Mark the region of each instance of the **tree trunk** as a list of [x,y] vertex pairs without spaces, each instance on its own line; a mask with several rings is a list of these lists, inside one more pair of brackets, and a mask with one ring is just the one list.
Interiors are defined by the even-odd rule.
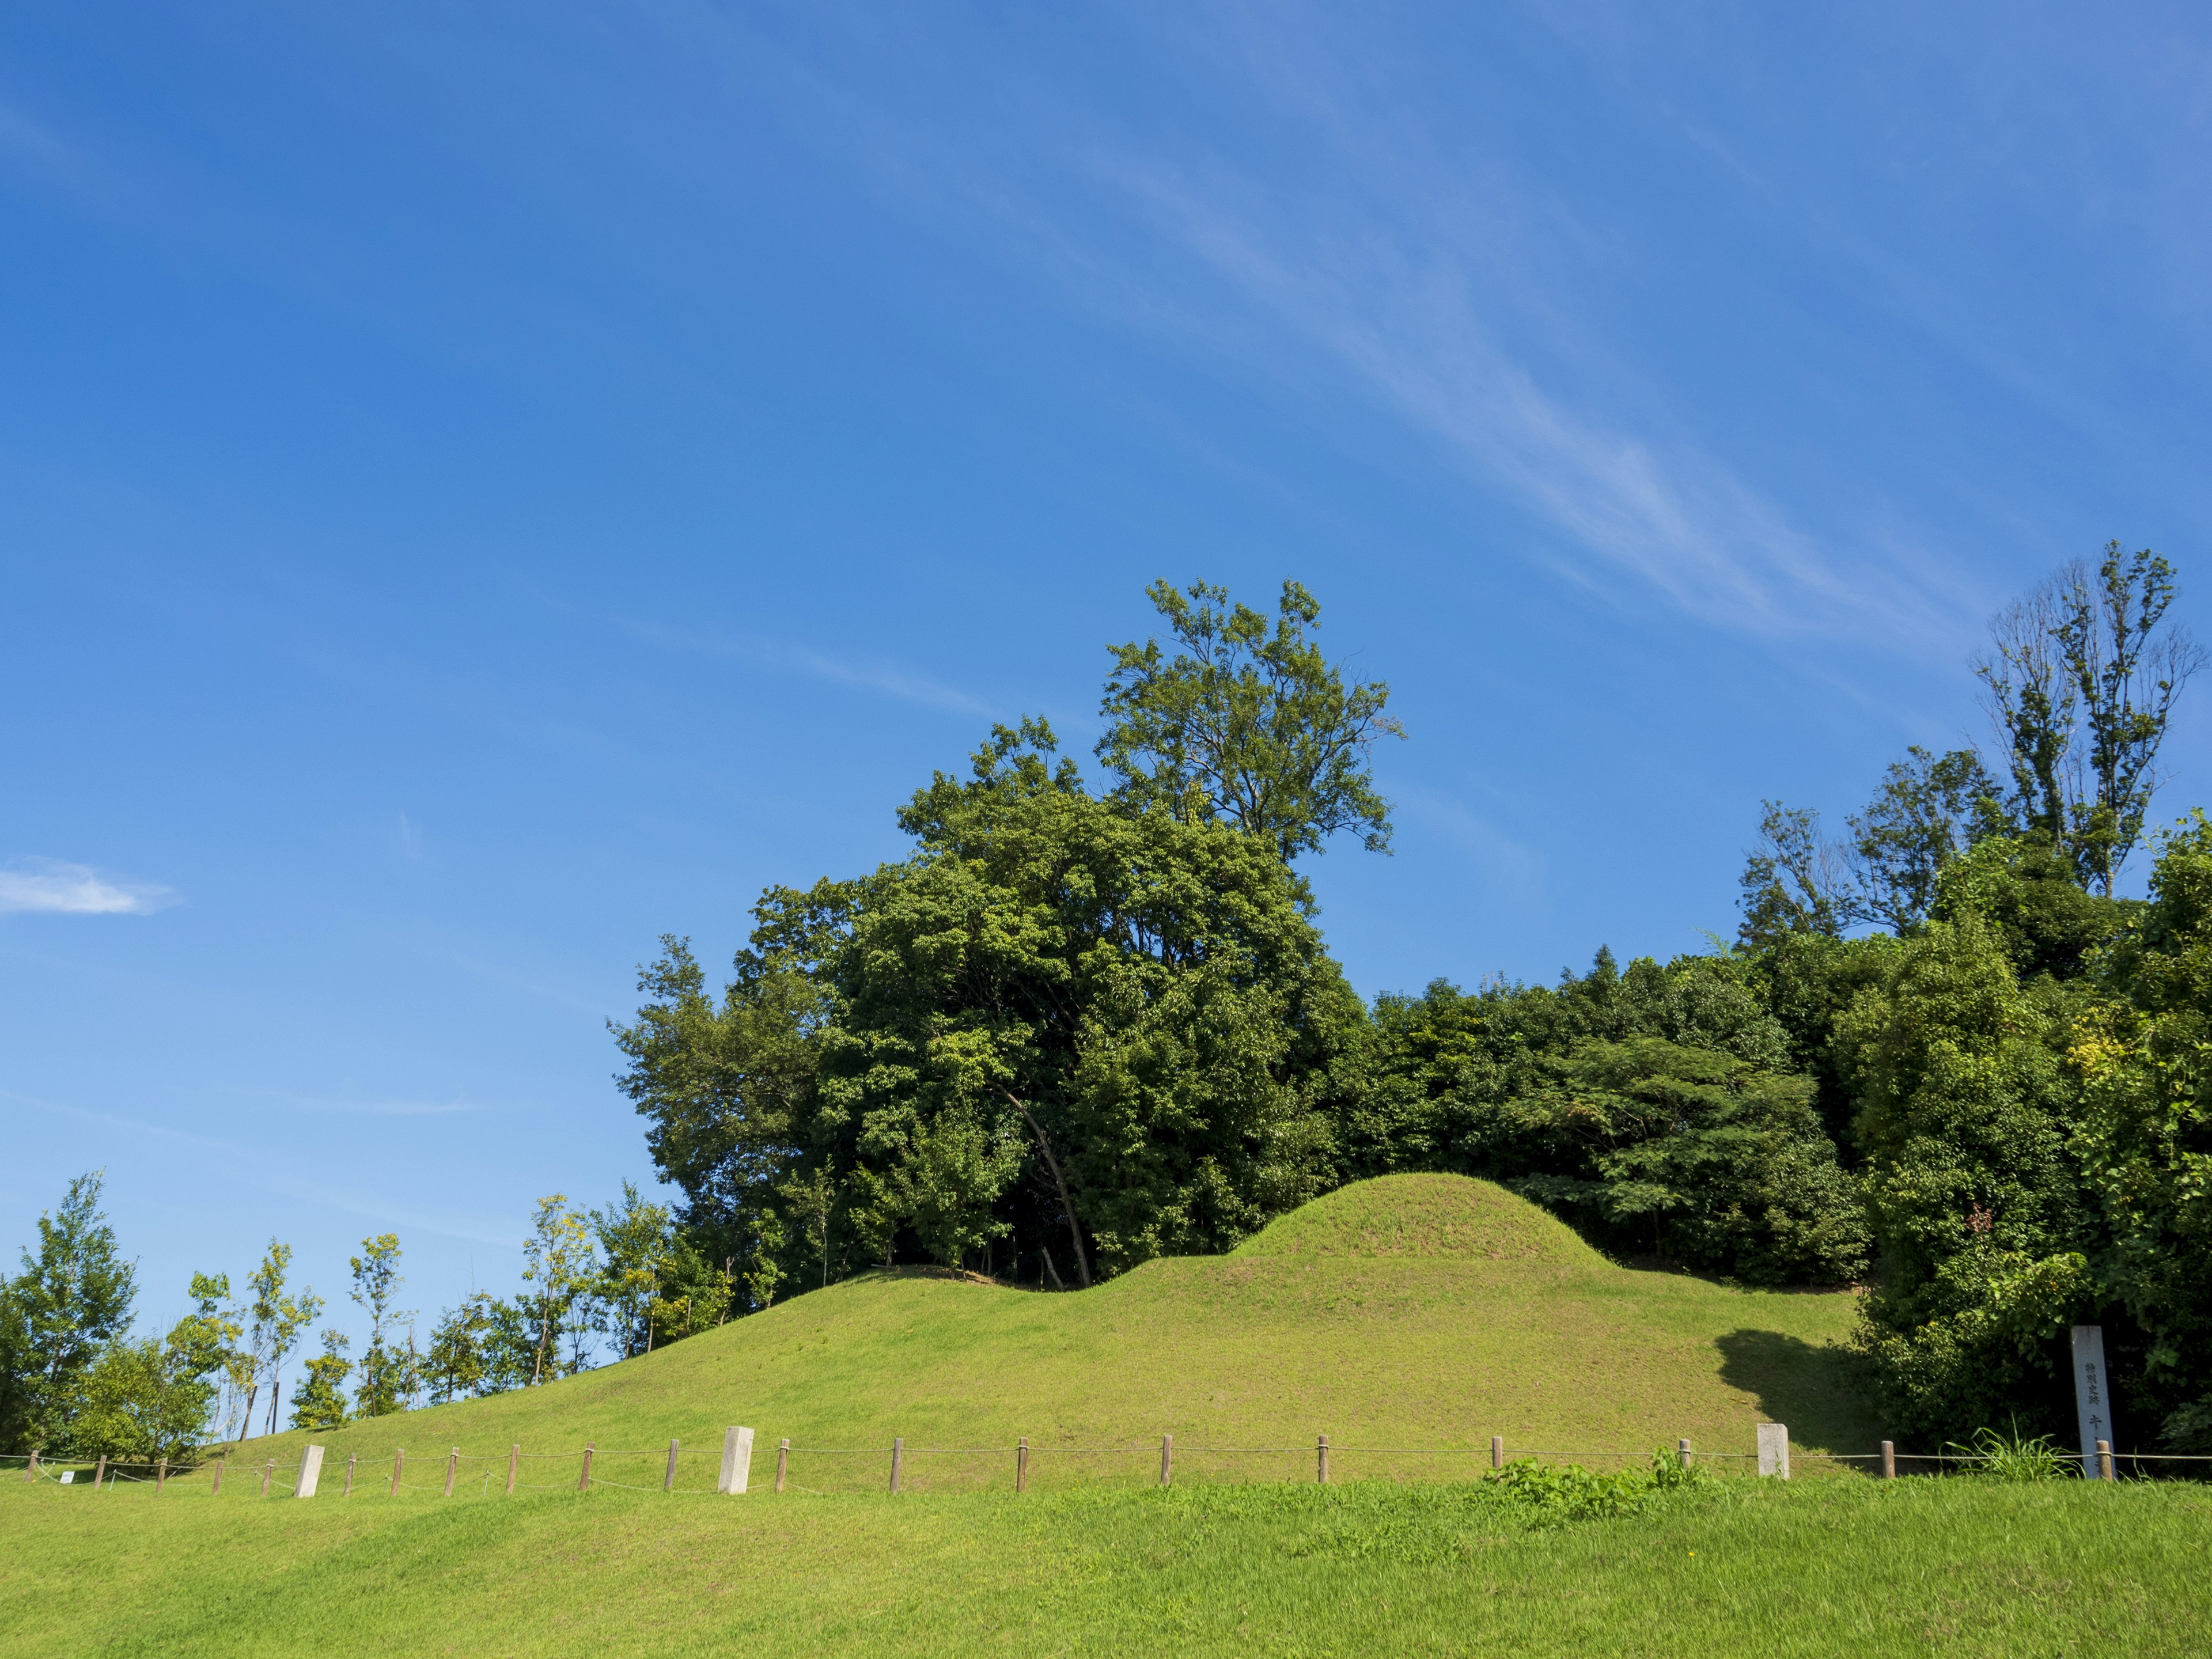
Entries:
[[1092,1283],[1079,1222],[1062,1170],[1044,1133],[1025,1103],[1002,1088],[999,1091],[1018,1108],[1035,1134],[1068,1218],[1079,1284],[1087,1288]]

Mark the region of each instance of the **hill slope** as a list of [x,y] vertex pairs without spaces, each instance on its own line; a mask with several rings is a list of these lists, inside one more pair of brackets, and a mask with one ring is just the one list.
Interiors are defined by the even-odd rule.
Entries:
[[[1016,1436],[1030,1437],[1040,1484],[1150,1476],[1162,1433],[1176,1436],[1178,1476],[1310,1477],[1314,1436],[1325,1431],[1338,1447],[1486,1447],[1495,1432],[1516,1448],[1638,1453],[1683,1435],[1711,1451],[1748,1451],[1759,1419],[1786,1420],[1800,1446],[1862,1453],[1878,1433],[1845,1385],[1835,1349],[1854,1317],[1849,1294],[1754,1292],[1610,1265],[1551,1217],[1487,1182],[1426,1175],[1357,1183],[1282,1218],[1229,1256],[1159,1260],[1088,1291],[1048,1295],[925,1272],[872,1274],[819,1291],[662,1351],[543,1388],[435,1407],[318,1435],[339,1468],[351,1453],[385,1479],[395,1445],[410,1449],[410,1473],[461,1445],[466,1480],[502,1479],[508,1445],[552,1456],[525,1481],[574,1482],[577,1449],[596,1442],[598,1479],[659,1486],[659,1452],[672,1436],[694,1449],[679,1484],[705,1485],[723,1425],[754,1426],[765,1450],[787,1436],[802,1449],[793,1476],[813,1491],[878,1487],[892,1436],[907,1437],[909,1485],[943,1488],[1006,1480]],[[1466,1460],[1369,1455],[1335,1453],[1336,1475],[1467,1474]],[[306,1435],[249,1443],[238,1457],[289,1461]],[[1207,1453],[1227,1447],[1300,1449],[1270,1456]],[[1132,1447],[1118,1456],[1052,1452],[1073,1447]]]

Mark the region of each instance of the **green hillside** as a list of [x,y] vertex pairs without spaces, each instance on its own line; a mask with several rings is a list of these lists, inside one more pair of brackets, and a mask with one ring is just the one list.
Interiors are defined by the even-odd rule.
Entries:
[[[1688,1277],[1613,1267],[1545,1212],[1486,1182],[1419,1175],[1355,1184],[1287,1215],[1228,1257],[1159,1260],[1085,1292],[1047,1295],[938,1272],[886,1272],[832,1285],[653,1354],[538,1389],[410,1413],[319,1435],[337,1469],[351,1454],[386,1480],[395,1446],[408,1449],[412,1481],[455,1444],[465,1453],[464,1480],[502,1480],[510,1443],[552,1461],[525,1466],[525,1482],[574,1481],[577,1451],[595,1442],[599,1479],[657,1486],[669,1437],[686,1443],[680,1485],[704,1486],[725,1424],[755,1427],[765,1450],[787,1436],[799,1447],[793,1478],[807,1491],[863,1490],[879,1486],[894,1434],[913,1448],[907,1480],[917,1490],[1005,1482],[1017,1436],[1030,1438],[1039,1485],[1146,1479],[1156,1473],[1159,1436],[1175,1435],[1179,1479],[1310,1477],[1314,1436],[1330,1435],[1337,1477],[1467,1474],[1467,1458],[1362,1453],[1358,1448],[1485,1448],[1494,1433],[1515,1448],[1634,1454],[1683,1435],[1711,1451],[1748,1452],[1759,1419],[1786,1420],[1799,1446],[1855,1453],[1872,1449],[1878,1429],[1846,1386],[1836,1348],[1854,1317],[1850,1295],[1744,1291]],[[248,1443],[233,1460],[292,1459],[304,1434]],[[1053,1453],[1070,1448],[1130,1448],[1119,1455]]]

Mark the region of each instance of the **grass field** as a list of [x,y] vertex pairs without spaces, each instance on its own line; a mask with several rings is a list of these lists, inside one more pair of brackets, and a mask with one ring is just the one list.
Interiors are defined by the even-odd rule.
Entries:
[[1248,1486],[1012,1495],[688,1498],[624,1493],[210,1503],[204,1492],[0,1484],[0,1655],[867,1654],[1675,1655],[2202,1655],[2211,1616],[2212,1500],[2203,1487],[2079,1482],[2027,1487],[1969,1479],[1877,1481],[1852,1478],[1809,1482],[1726,1481],[1662,1499],[1646,1515],[1535,1532],[1442,1486]]
[[[207,1468],[153,1489],[0,1481],[0,1655],[788,1654],[1802,1654],[2204,1652],[2212,1504],[2202,1486],[1942,1480],[1705,1480],[1626,1517],[1544,1527],[1474,1476],[1496,1432],[1516,1449],[1636,1455],[1684,1435],[1706,1452],[1749,1452],[1759,1419],[1786,1420],[1800,1450],[1864,1451],[1878,1438],[1836,1346],[1855,1314],[1848,1294],[1765,1294],[1609,1264],[1546,1214],[1485,1183],[1435,1176],[1366,1182],[1304,1207],[1224,1258],[1158,1261],[1087,1293],[1045,1295],[948,1275],[881,1273],[816,1292],[648,1357],[534,1389],[328,1431],[322,1491],[310,1502],[287,1498],[300,1433],[229,1449],[219,1497]],[[711,1493],[722,1426],[739,1422],[762,1437],[749,1494]],[[1015,1437],[1036,1447],[1030,1492],[1012,1492]],[[909,1444],[903,1492],[884,1491],[892,1436]],[[797,1443],[790,1490],[771,1490],[775,1442]],[[669,1437],[687,1446],[676,1493],[659,1491]],[[1176,1436],[1176,1486],[1157,1486],[1161,1434]],[[508,1446],[531,1452],[516,1495],[503,1495]],[[1335,1485],[1316,1485],[1313,1437],[1327,1432]],[[585,1443],[596,1444],[592,1490],[574,1490]],[[452,1497],[443,1495],[452,1447],[463,1449]]]
[[[766,1453],[782,1437],[797,1443],[793,1478],[811,1492],[863,1492],[882,1486],[892,1437],[907,1439],[910,1488],[945,1491],[1009,1483],[1017,1436],[1030,1437],[1041,1486],[1152,1479],[1162,1434],[1176,1436],[1178,1478],[1310,1479],[1314,1437],[1328,1433],[1340,1478],[1468,1474],[1467,1459],[1366,1453],[1358,1448],[1486,1448],[1493,1433],[1516,1448],[1639,1455],[1686,1436],[1705,1450],[1749,1453],[1759,1419],[1786,1421],[1799,1448],[1866,1453],[1880,1438],[1835,1346],[1855,1317],[1849,1294],[1755,1292],[1607,1263],[1550,1216],[1488,1183],[1443,1176],[1392,1177],[1346,1188],[1284,1218],[1228,1257],[1160,1260],[1086,1292],[1048,1295],[941,1274],[878,1273],[817,1291],[662,1351],[543,1388],[436,1407],[318,1435],[337,1469],[352,1455],[386,1481],[395,1447],[407,1449],[410,1481],[460,1445],[464,1480],[500,1487],[511,1443],[547,1460],[526,1465],[525,1482],[574,1482],[580,1448],[594,1442],[599,1479],[658,1487],[668,1438],[685,1443],[683,1485],[708,1486],[725,1425],[753,1426]],[[247,1443],[234,1461],[295,1460],[306,1435]],[[1128,1447],[1113,1456],[1061,1449]],[[1280,1447],[1279,1455],[1207,1449]]]

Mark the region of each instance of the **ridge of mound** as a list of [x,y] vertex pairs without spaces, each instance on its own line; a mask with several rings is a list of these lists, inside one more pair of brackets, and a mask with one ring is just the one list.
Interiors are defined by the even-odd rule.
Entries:
[[1234,1256],[1398,1257],[1550,1262],[1565,1265],[1603,1266],[1605,1259],[1561,1222],[1535,1205],[1490,1182],[1451,1174],[1408,1174],[1381,1176],[1350,1184],[1282,1216],[1230,1253]]

